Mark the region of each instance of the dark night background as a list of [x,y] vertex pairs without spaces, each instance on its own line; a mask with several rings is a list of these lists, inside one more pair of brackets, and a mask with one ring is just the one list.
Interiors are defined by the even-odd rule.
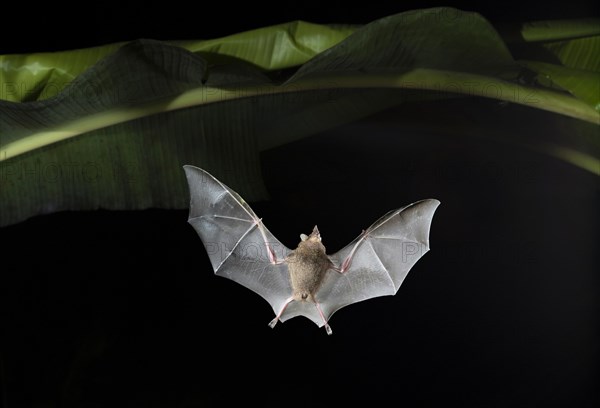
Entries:
[[[504,132],[542,137],[553,133],[551,113],[476,99],[449,105],[445,102],[403,106],[266,152],[261,156],[263,175],[272,200],[251,205],[274,235],[290,248],[317,222],[330,253],[341,248],[384,212],[423,198],[438,198],[442,203],[434,217],[430,238],[432,249],[413,269],[396,296],[375,299],[342,309],[330,321],[334,334],[330,338],[307,319],[296,318],[269,330],[272,310],[260,297],[233,282],[214,276],[199,238],[187,223],[187,211],[73,212],[42,216],[0,230],[2,322],[0,407],[6,408],[53,407],[199,407],[231,402],[317,406],[345,402],[390,401],[406,407],[593,407],[600,403],[599,382],[600,339],[598,177],[536,151],[477,135],[477,129],[493,126]],[[281,4],[280,8],[212,2],[201,3],[197,12],[175,3],[130,7],[116,2],[85,6],[71,17],[60,7],[50,10],[9,10],[2,18],[7,30],[12,21],[37,33],[35,42],[16,34],[0,43],[0,54],[70,49],[139,38],[171,39],[210,38],[298,19],[321,23],[362,23],[405,10],[434,6],[440,3],[412,1],[378,6],[369,2],[356,9],[341,3]],[[598,6],[592,1],[544,2],[518,4],[462,2],[442,4],[479,12],[494,23],[598,16]],[[432,117],[459,118],[475,130],[465,135],[445,132],[442,119],[437,131],[423,125]]]

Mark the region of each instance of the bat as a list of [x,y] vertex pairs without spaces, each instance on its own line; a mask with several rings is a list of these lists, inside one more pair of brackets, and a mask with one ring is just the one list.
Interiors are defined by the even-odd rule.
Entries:
[[310,235],[301,234],[298,247],[291,251],[273,236],[243,198],[203,169],[186,165],[185,171],[191,195],[189,221],[202,240],[216,275],[228,278],[259,294],[271,305],[276,317],[268,324],[273,329],[278,321],[283,322],[297,316],[305,316],[320,327],[325,327],[327,334],[333,334],[328,322],[332,315],[341,308],[370,298],[388,295],[395,295],[412,266],[429,250],[429,233],[433,215],[440,202],[434,199],[426,199],[389,212],[377,220],[348,245],[333,255],[327,255],[317,225]]

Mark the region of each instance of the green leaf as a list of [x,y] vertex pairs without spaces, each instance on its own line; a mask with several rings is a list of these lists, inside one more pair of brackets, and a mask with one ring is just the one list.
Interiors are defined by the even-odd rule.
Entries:
[[570,68],[595,72],[600,74],[600,35],[590,37],[580,38],[564,41],[551,42],[543,44],[543,47],[557,57],[561,64]]
[[[600,113],[600,19],[580,19],[574,20],[540,21],[523,24],[520,31],[523,40],[530,44],[524,49],[530,54],[518,62],[537,74],[537,81],[549,87],[557,86],[571,94],[587,104],[596,111]],[[537,61],[530,58],[534,55],[538,57]]]
[[[343,40],[356,29],[351,26],[330,26],[313,24],[301,21],[296,21],[210,40],[173,41],[171,44],[201,55],[209,62],[218,63],[233,58],[256,66],[264,70],[278,70],[300,65],[321,52]],[[74,81],[79,75],[102,59],[113,54],[126,43],[117,43],[103,46],[71,51],[40,53],[25,55],[8,55],[0,56],[0,84],[2,84],[0,99],[16,102],[25,102],[48,99],[58,95]]]
[[223,56],[232,57],[252,64],[264,70],[274,71],[301,65],[313,57],[343,40],[355,31],[356,27],[348,25],[341,25],[331,26],[314,24],[302,21],[296,21],[289,23],[258,29],[213,40],[199,41],[177,41],[172,43],[195,53],[200,53],[210,60],[216,56]]
[[[37,214],[70,209],[96,209],[186,208],[189,202],[181,165],[194,164],[208,169],[250,201],[267,197],[260,176],[259,152],[402,103],[473,96],[496,99],[551,111],[592,122],[598,121],[596,112],[582,101],[549,88],[526,86],[519,81],[521,68],[514,61],[501,38],[486,20],[477,14],[442,8],[407,12],[379,20],[360,28],[337,28],[295,23],[244,33],[214,42],[180,42],[181,46],[149,40],[137,41],[110,49],[73,51],[71,63],[61,62],[52,67],[50,55],[43,65],[55,70],[50,75],[74,75],[71,81],[54,96],[44,99],[42,94],[52,82],[46,76],[33,87],[40,90],[37,97],[20,98],[31,102],[0,101],[0,226],[16,222]],[[2,63],[3,72],[21,72],[28,81],[37,75],[31,69],[36,61],[22,56],[22,66],[15,65],[13,56]],[[295,72],[270,72],[301,64]],[[76,64],[78,52],[85,63]]]
[[544,76],[546,80],[550,82],[550,85],[555,84],[568,91],[573,95],[584,102],[600,113],[600,72],[595,72],[570,68],[558,65],[532,61],[521,61],[522,64],[534,71],[540,76]]
[[545,42],[558,41],[568,39],[575,39],[583,37],[591,37],[600,35],[600,19],[594,18],[587,19],[565,20],[547,20],[522,23],[520,32],[523,39],[528,42]]
[[600,72],[600,19],[578,19],[572,20],[537,21],[522,24],[517,28],[509,26],[500,26],[505,38],[517,60],[523,59],[560,65],[571,68],[596,72]]

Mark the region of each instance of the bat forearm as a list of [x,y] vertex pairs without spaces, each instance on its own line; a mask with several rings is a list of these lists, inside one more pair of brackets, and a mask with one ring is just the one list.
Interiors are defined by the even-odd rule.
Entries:
[[278,265],[284,263],[286,259],[278,259],[277,256],[269,243],[265,242],[265,244],[269,258],[269,262],[274,265]]
[[332,269],[337,272],[341,274],[343,274],[346,272],[347,272],[350,267],[351,263],[351,256],[350,256],[346,258],[339,267],[332,265],[331,268]]
[[363,230],[359,240],[352,249],[349,255],[347,256],[339,267],[333,266],[332,267],[333,270],[341,274],[345,274],[351,266],[352,260],[354,255],[358,248],[364,241],[368,236],[368,230]]

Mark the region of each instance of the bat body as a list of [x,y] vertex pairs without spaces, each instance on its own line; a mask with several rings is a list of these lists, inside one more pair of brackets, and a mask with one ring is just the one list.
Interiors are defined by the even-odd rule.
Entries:
[[316,225],[311,236],[301,241],[297,249],[292,252],[286,257],[292,290],[292,296],[295,301],[308,300],[316,304],[315,294],[321,285],[326,273],[333,265],[326,254],[324,245],[321,243],[320,236]]
[[273,328],[277,322],[302,315],[310,319],[320,327],[324,326],[328,334],[332,333],[328,320],[334,312],[347,305],[375,297],[395,294],[412,266],[429,250],[429,231],[433,215],[440,202],[433,199],[423,200],[385,214],[348,245],[335,254],[327,255],[317,226],[309,236],[301,234],[301,241],[295,250],[288,249],[271,234],[245,201],[236,193],[204,170],[191,166],[184,166],[190,190],[191,199],[189,221],[202,240],[216,274],[234,280],[262,296],[272,307],[276,316],[268,325]]

